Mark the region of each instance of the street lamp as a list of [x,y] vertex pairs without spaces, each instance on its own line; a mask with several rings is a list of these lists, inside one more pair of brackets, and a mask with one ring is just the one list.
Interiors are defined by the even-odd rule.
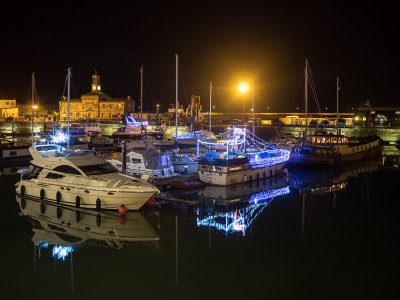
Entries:
[[247,92],[248,92],[250,87],[248,82],[244,81],[243,81],[239,83],[238,88],[239,93],[243,94],[243,127],[245,124],[245,96]]

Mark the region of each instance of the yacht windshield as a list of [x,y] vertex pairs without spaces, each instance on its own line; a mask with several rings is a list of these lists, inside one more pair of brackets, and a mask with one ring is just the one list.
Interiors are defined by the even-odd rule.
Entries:
[[91,165],[83,166],[79,166],[79,167],[87,176],[92,175],[98,175],[116,172],[119,171],[109,163],[102,163],[104,164]]

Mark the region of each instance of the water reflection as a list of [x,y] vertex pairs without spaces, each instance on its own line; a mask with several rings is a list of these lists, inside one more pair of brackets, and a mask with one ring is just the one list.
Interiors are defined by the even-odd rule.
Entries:
[[321,195],[338,191],[345,189],[348,185],[348,179],[357,177],[361,174],[376,171],[382,166],[382,159],[378,158],[373,160],[353,163],[353,164],[331,169],[318,169],[308,170],[290,169],[288,177],[290,186],[296,189],[300,190],[304,193],[320,194]]
[[244,237],[247,230],[255,220],[270,203],[274,198],[284,195],[289,194],[290,190],[285,177],[277,177],[272,179],[239,184],[234,186],[209,186],[198,192],[198,197],[201,201],[196,211],[196,222],[198,227],[204,227],[213,228],[219,231],[223,231],[227,234],[240,232]]
[[228,233],[241,232],[244,236],[247,230],[253,222],[262,212],[275,197],[288,194],[290,191],[289,186],[286,187],[269,190],[252,195],[250,200],[246,203],[251,204],[246,207],[240,208],[225,212],[218,212],[218,211],[203,213],[199,208],[197,211],[197,226],[199,227],[203,226],[210,227],[223,231],[228,234]]
[[56,205],[31,199],[27,197],[22,198],[17,196],[17,201],[20,206],[23,215],[28,217],[32,224],[33,235],[31,239],[35,247],[41,249],[50,247],[53,257],[64,260],[71,253],[84,246],[109,247],[119,249],[133,247],[139,244],[143,244],[153,251],[159,251],[161,247],[159,242],[160,238],[151,226],[139,212],[130,212],[126,215],[121,215],[111,212],[98,212],[61,206]]

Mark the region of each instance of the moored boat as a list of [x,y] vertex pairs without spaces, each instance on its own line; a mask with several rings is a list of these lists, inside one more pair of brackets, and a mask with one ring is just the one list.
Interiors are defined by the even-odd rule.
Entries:
[[[223,143],[215,143],[219,147],[225,145],[227,151],[221,152],[211,152],[200,160],[198,164],[198,173],[201,181],[211,184],[218,185],[229,185],[256,180],[275,176],[281,173],[289,156],[290,151],[268,144],[255,136],[250,136],[251,134],[247,129],[233,128],[231,138]],[[206,145],[211,146],[211,143],[205,143]]]
[[316,134],[308,136],[306,140],[300,145],[293,148],[288,163],[289,166],[332,166],[349,163],[355,161],[377,157],[382,154],[384,145],[382,140],[377,136],[355,137],[349,137],[341,135],[327,134],[318,130]]
[[119,173],[113,166],[106,161],[95,156],[81,151],[67,150],[58,145],[52,144],[46,145],[35,145],[29,148],[31,154],[33,158],[27,171],[21,177],[21,179],[16,189],[17,193],[23,196],[29,196],[38,198],[43,201],[49,201],[79,207],[95,209],[117,209],[123,205],[128,209],[137,210],[141,208],[147,201],[151,197],[159,191],[152,185],[139,179]]

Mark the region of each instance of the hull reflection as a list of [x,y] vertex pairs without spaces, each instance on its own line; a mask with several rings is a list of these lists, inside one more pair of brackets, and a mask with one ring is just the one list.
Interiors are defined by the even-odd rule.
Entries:
[[198,206],[196,219],[198,227],[204,227],[213,228],[219,231],[223,231],[227,234],[236,233],[240,233],[244,236],[247,230],[254,221],[271,202],[273,200],[280,196],[290,194],[290,189],[285,179],[275,179],[251,183],[241,184],[230,187],[222,187],[210,186],[206,188],[199,194],[205,202],[203,206]]
[[27,217],[31,220],[33,233],[32,241],[34,245],[43,248],[52,247],[52,252],[53,256],[60,259],[64,259],[70,253],[84,246],[90,246],[109,247],[118,249],[136,247],[143,244],[153,251],[158,251],[162,248],[159,243],[160,238],[155,231],[142,215],[138,212],[129,212],[125,215],[120,215],[110,212],[99,212],[83,210],[64,206],[59,206],[35,200],[26,196],[24,197],[17,196],[17,201],[20,206],[23,215]]
[[366,173],[378,170],[381,165],[382,167],[382,159],[376,159],[365,162],[359,162],[335,169],[317,170],[318,169],[310,170],[293,170],[289,171],[288,177],[291,188],[292,187],[307,193],[319,194],[323,194],[342,190],[346,188],[350,177],[354,178],[363,173]]

